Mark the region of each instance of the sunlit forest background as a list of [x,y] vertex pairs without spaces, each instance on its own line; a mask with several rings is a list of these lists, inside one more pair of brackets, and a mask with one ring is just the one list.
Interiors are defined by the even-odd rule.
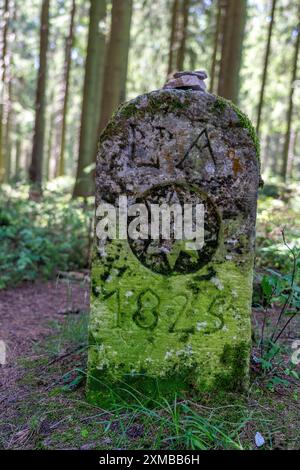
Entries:
[[285,267],[287,248],[282,242],[281,230],[285,227],[287,238],[297,248],[299,240],[298,226],[300,155],[300,82],[299,67],[300,29],[300,4],[298,0],[111,0],[33,0],[29,1],[1,0],[0,51],[0,152],[1,244],[0,262],[2,267],[1,287],[24,280],[55,276],[60,269],[87,268],[89,261],[89,253],[92,242],[93,220],[94,173],[99,136],[116,109],[124,101],[162,87],[174,72],[180,70],[205,70],[208,74],[207,91],[220,95],[234,102],[251,118],[261,141],[260,161],[265,185],[260,194],[257,241],[258,265]]
[[300,157],[300,91],[299,58],[300,36],[300,5],[298,0],[112,0],[33,0],[29,1],[1,0],[0,53],[0,147],[1,249],[0,260],[2,268],[1,287],[15,282],[56,275],[59,270],[87,267],[92,240],[94,177],[98,138],[120,103],[163,86],[176,70],[204,70],[208,73],[207,90],[231,100],[247,113],[257,130],[261,143],[260,161],[265,185],[260,195],[258,226],[258,264],[279,266],[286,263],[287,248],[282,244],[281,229],[285,227],[288,239],[298,247],[299,237],[298,221]]
[[[31,179],[35,183],[50,181],[58,176],[83,177],[78,171],[78,165],[86,169],[95,159],[95,151],[87,150],[85,140],[93,140],[93,133],[98,135],[117,105],[138,95],[162,87],[168,75],[179,68],[190,70],[203,69],[208,72],[207,88],[213,92],[227,94],[244,110],[258,127],[261,140],[261,160],[265,178],[276,176],[284,180],[296,179],[300,170],[300,81],[296,82],[298,73],[294,58],[299,48],[299,2],[295,0],[259,0],[239,1],[237,11],[232,13],[226,11],[226,1],[194,0],[125,0],[112,2],[103,0],[71,0],[33,1],[3,0],[1,6],[1,141],[2,155],[0,167],[2,181],[9,182]],[[227,54],[223,39],[226,35],[226,28],[230,30],[230,14],[234,15],[235,29],[228,42],[229,56],[226,68],[222,66],[222,56]],[[238,72],[239,82],[234,91],[222,87],[223,76],[235,83]],[[235,56],[240,54],[241,63],[235,65]],[[83,189],[77,188],[76,195],[85,195]],[[37,90],[39,72],[43,81]],[[40,41],[41,21],[44,34]],[[93,120],[94,132],[90,128]],[[41,177],[38,168],[41,163]]]
[[[300,286],[300,63],[300,0],[0,0],[0,348],[5,342],[8,353],[7,364],[2,366],[0,353],[0,448],[79,449],[252,449],[260,446],[269,449],[299,449],[299,396],[300,372],[294,347],[299,340]],[[87,335],[91,251],[94,227],[94,176],[99,136],[115,111],[122,102],[164,86],[173,73],[180,70],[206,70],[207,91],[224,97],[239,106],[251,119],[260,139],[260,160],[264,185],[259,189],[252,318],[253,330],[253,349],[251,359],[251,386],[244,396],[227,393],[219,398],[206,396],[200,401],[192,395],[182,402],[158,403],[154,411],[136,404],[131,408],[117,401],[115,411],[109,414],[85,402]]]

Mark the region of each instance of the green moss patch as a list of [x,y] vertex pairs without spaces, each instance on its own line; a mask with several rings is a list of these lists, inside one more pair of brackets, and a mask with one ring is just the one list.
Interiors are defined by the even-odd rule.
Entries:
[[241,111],[239,107],[229,100],[219,96],[215,95],[216,100],[213,104],[213,108],[222,112],[226,111],[227,106],[234,110],[234,112],[238,115],[239,121],[241,127],[248,130],[250,136],[255,146],[257,158],[260,162],[260,144],[258,136],[254,127],[251,121],[245,113]]

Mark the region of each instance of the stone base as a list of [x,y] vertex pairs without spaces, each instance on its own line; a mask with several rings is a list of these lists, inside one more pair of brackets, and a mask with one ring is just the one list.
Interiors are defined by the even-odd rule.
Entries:
[[196,273],[182,276],[161,276],[150,271],[139,262],[128,248],[127,242],[115,241],[108,245],[105,258],[96,255],[93,263],[88,380],[88,400],[107,408],[118,398],[127,401],[137,400],[146,403],[157,399],[160,395],[169,397],[189,391],[238,390],[247,389],[248,382],[251,335],[250,315],[252,284],[252,269],[239,268],[231,261],[209,264]]

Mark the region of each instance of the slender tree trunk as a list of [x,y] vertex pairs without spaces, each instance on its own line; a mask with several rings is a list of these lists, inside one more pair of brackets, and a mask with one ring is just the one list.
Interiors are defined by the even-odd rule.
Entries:
[[21,141],[22,143],[21,136],[21,131],[20,124],[17,124],[16,128],[16,132],[17,136],[15,144],[15,173],[14,171],[15,179],[19,181],[20,173],[21,151]]
[[291,178],[292,177],[292,173],[294,158],[295,154],[296,142],[296,134],[295,130],[292,130],[291,133],[290,137],[289,150],[288,156],[287,171],[287,178]]
[[238,102],[239,84],[239,74],[241,65],[243,41],[245,28],[247,8],[247,0],[227,0],[226,5],[224,25],[224,29],[222,33],[222,50],[218,88],[218,94],[236,103]]
[[41,194],[43,160],[45,124],[46,92],[47,66],[47,57],[49,33],[49,0],[43,0],[41,14],[40,41],[40,52],[38,78],[37,84],[36,99],[35,124],[32,153],[31,164],[29,170],[29,179],[33,190],[32,195],[36,192],[37,197]]
[[64,95],[62,111],[62,119],[60,141],[60,150],[58,166],[57,171],[57,176],[63,176],[65,173],[65,149],[66,127],[67,115],[69,92],[69,82],[71,66],[71,56],[73,44],[74,36],[74,20],[76,8],[75,0],[72,0],[72,5],[70,19],[70,24],[68,37],[66,39],[65,62],[64,75],[63,79],[64,83],[64,89],[63,91]]
[[269,159],[270,161],[270,152],[271,142],[271,138],[270,134],[267,134],[264,140],[264,151],[263,168],[263,172],[268,172],[270,164]]
[[278,155],[280,155],[281,149],[280,151],[281,145],[281,134],[277,132],[276,132],[271,135],[270,148],[270,154],[271,158],[270,165],[271,174],[274,176],[278,175],[278,162],[279,160]]
[[130,45],[130,36],[131,24],[132,14],[133,2],[134,1],[130,0],[128,4],[128,9],[126,17],[124,20],[124,24],[123,45],[123,50],[121,54],[123,62],[122,72],[120,87],[120,95],[118,105],[126,100],[127,75],[128,71],[128,65]]
[[209,90],[212,94],[214,91],[216,72],[217,58],[219,42],[220,38],[221,20],[222,11],[221,4],[221,0],[218,0],[217,8],[216,21],[213,52],[211,68],[210,77],[210,86]]
[[[45,167],[45,177],[46,181],[50,180],[52,176],[51,171],[52,167],[51,164],[52,160],[53,142],[53,131],[55,127],[55,120],[56,114],[53,108],[50,111],[50,117],[48,125],[47,146],[46,158]],[[50,101],[53,102],[54,95],[52,92],[51,95]]]
[[172,12],[171,23],[171,30],[170,37],[169,52],[168,67],[167,76],[171,75],[174,71],[174,53],[176,37],[177,25],[178,10],[179,0],[173,0]]
[[171,28],[169,48],[168,71],[168,76],[176,71],[183,70],[184,66],[184,61],[185,55],[189,13],[190,0],[173,0],[171,22]]
[[183,0],[182,5],[182,10],[181,15],[182,21],[182,25],[179,29],[179,48],[177,58],[177,70],[180,70],[179,71],[184,69],[184,60],[185,56],[186,44],[188,29],[189,8],[190,4],[190,0]]
[[[297,151],[298,147],[299,133],[297,132],[294,133],[294,137],[292,140],[292,152],[291,159],[289,162],[289,170],[288,168],[290,178],[293,178],[294,170],[297,169],[297,164],[296,166],[297,158]],[[298,159],[299,161],[299,156]]]
[[290,141],[291,131],[293,112],[293,108],[294,84],[297,76],[298,64],[298,60],[300,45],[300,3],[299,6],[298,21],[297,30],[297,34],[294,51],[294,55],[292,73],[290,86],[289,101],[287,113],[287,127],[284,144],[283,153],[281,173],[281,177],[283,180],[287,180],[288,174],[288,162]]
[[91,0],[90,5],[90,18],[85,73],[80,134],[79,153],[76,180],[73,193],[73,197],[81,196],[86,197],[94,193],[94,180],[92,171],[88,171],[90,166],[94,163],[95,159],[98,126],[100,117],[100,108],[104,67],[105,43],[105,36],[103,31],[99,28],[99,24],[106,18],[106,1]]
[[258,134],[260,129],[262,110],[264,102],[264,95],[266,82],[267,78],[269,59],[271,48],[271,42],[275,15],[277,0],[272,0],[271,13],[271,18],[269,26],[267,44],[265,54],[264,64],[260,94],[258,109],[257,124],[256,128]]
[[6,115],[5,138],[5,150],[4,154],[5,164],[5,181],[9,182],[11,175],[11,152],[12,148],[11,143],[11,136],[12,118],[13,120],[12,111],[12,81],[10,78],[8,85],[8,93],[6,105]]
[[9,0],[5,0],[3,8],[3,16],[4,24],[3,28],[2,45],[1,55],[0,70],[0,183],[4,180],[5,176],[5,162],[3,148],[3,131],[4,109],[5,94],[6,82],[6,74],[7,68],[6,64],[7,48],[7,40],[9,21]]
[[132,0],[124,0],[121,2],[117,0],[112,0],[112,12],[110,37],[106,57],[101,112],[99,128],[99,134],[103,130],[113,113],[124,98],[124,89],[126,83],[128,58],[130,37],[130,30],[132,11]]

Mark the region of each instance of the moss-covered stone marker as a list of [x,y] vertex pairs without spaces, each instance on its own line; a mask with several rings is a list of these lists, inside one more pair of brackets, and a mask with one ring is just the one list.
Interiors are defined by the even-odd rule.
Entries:
[[165,395],[190,391],[239,390],[247,388],[251,339],[250,316],[257,194],[259,182],[259,152],[257,139],[250,122],[242,112],[228,102],[205,91],[202,82],[198,89],[195,80],[204,79],[198,74],[188,74],[187,87],[181,73],[164,89],[140,96],[120,107],[101,136],[96,171],[96,205],[105,202],[117,206],[120,195],[126,195],[130,204],[137,203],[153,204],[166,201],[201,202],[205,207],[204,246],[196,252],[188,252],[177,239],[169,247],[152,240],[109,240],[101,248],[95,243],[92,267],[90,338],[88,370],[88,399],[104,406],[109,406],[113,400],[138,398],[144,402]]

